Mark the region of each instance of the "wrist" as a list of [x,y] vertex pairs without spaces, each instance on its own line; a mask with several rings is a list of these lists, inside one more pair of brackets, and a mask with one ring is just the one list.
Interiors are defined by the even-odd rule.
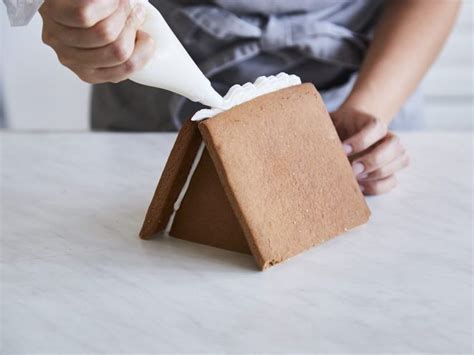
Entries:
[[391,104],[378,95],[367,90],[358,90],[354,89],[341,106],[342,109],[350,109],[365,113],[374,117],[381,120],[388,125],[391,121],[397,110],[395,109],[391,109]]

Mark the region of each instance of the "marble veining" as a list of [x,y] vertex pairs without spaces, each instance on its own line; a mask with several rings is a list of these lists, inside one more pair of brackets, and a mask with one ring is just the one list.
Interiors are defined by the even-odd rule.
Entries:
[[137,236],[145,212],[174,139],[174,134],[1,133],[1,289],[1,353],[155,353],[162,352],[247,353],[251,352],[282,353],[308,352],[331,353],[472,353],[472,134],[405,133],[400,136],[412,154],[412,166],[400,176],[400,187],[392,194],[367,199],[373,213],[369,224],[328,242],[263,273],[257,270],[251,257],[164,237],[142,242]]

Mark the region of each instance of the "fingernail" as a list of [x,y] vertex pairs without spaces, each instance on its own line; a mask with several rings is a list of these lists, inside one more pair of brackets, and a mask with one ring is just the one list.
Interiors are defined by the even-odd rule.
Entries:
[[364,192],[365,188],[363,185],[359,185],[361,192]]
[[357,162],[352,165],[352,168],[355,175],[357,176],[363,172],[364,170],[364,165],[361,163]]
[[352,151],[353,150],[351,145],[347,144],[343,144],[343,148],[346,154],[350,154]]
[[368,177],[368,174],[366,173],[362,173],[364,174],[360,174],[358,177],[359,180],[362,180]]
[[146,17],[146,10],[144,6],[140,4],[137,4],[134,9],[135,15],[137,19],[140,23],[141,24],[143,23]]

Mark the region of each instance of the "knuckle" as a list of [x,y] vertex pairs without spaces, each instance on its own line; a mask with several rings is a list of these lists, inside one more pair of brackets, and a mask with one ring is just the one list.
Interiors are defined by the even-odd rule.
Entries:
[[394,134],[390,134],[390,140],[394,143],[398,145],[401,145],[400,137]]
[[379,135],[380,138],[386,136],[388,133],[388,128],[387,126],[382,120],[374,118],[373,125],[374,128]]
[[68,57],[61,53],[57,53],[57,56],[59,61],[63,66],[70,67],[72,66],[72,62]]
[[94,8],[95,3],[93,0],[90,0],[86,1],[81,1],[75,9],[73,13],[73,15],[75,19],[78,24],[84,27],[89,27],[93,25],[92,20],[93,22],[93,18]]
[[94,27],[94,33],[96,37],[104,42],[104,44],[110,43],[116,40],[116,31],[113,25],[109,21],[105,21],[100,23]]
[[376,195],[384,193],[387,190],[385,190],[383,185],[379,179],[378,181],[374,181],[370,183],[370,189],[372,193]]
[[88,83],[93,84],[93,81],[91,77],[85,73],[80,71],[75,71],[75,73],[80,80],[85,82]]
[[138,69],[138,65],[137,61],[133,59],[130,59],[124,63],[124,70],[126,74],[129,74],[137,70]]
[[385,168],[381,168],[374,171],[370,174],[371,179],[379,179],[384,177],[386,173],[386,169]]
[[371,169],[375,167],[380,166],[381,159],[379,154],[373,153],[367,156],[364,162],[364,166],[365,165],[367,169]]
[[358,141],[354,142],[354,143],[360,147],[360,149],[364,149],[369,147],[371,143],[368,137],[366,136],[362,136]]
[[122,62],[126,62],[129,58],[131,54],[131,52],[130,48],[123,43],[119,41],[117,41],[111,44],[111,50],[113,58],[122,63]]
[[52,36],[49,31],[43,29],[41,38],[43,43],[47,45],[51,46],[53,40]]
[[91,78],[87,76],[83,76],[79,75],[77,76],[84,82],[91,84],[96,84],[96,82]]
[[375,190],[374,189],[374,181],[368,181],[363,184],[364,189],[364,193],[368,195],[373,195],[377,194]]

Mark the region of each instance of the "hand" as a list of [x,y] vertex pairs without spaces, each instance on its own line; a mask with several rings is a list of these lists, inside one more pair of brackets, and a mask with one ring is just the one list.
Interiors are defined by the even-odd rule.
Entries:
[[387,125],[383,121],[372,116],[352,108],[342,107],[332,113],[331,116],[343,145],[345,151],[351,161],[352,167],[361,188],[364,194],[371,195],[382,194],[394,188],[397,184],[395,173],[409,165],[409,158],[407,153],[397,136],[393,133],[388,131]]
[[131,9],[129,0],[46,0],[40,9],[40,13],[43,19],[43,42],[52,47],[57,54],[59,61],[74,72],[84,81],[89,83],[118,82],[126,79],[135,71],[143,67],[152,55],[154,48],[153,40],[148,34],[138,29],[145,19],[145,10],[143,5],[138,5]]

